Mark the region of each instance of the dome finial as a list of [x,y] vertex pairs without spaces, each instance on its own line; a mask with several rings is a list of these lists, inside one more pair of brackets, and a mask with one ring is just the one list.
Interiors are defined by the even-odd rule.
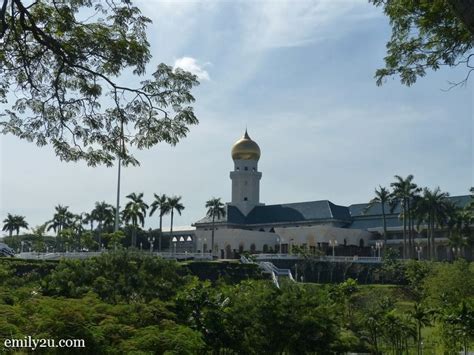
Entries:
[[235,160],[259,160],[261,152],[259,147],[257,143],[252,140],[248,134],[247,126],[245,130],[244,136],[237,141],[232,148],[232,158]]

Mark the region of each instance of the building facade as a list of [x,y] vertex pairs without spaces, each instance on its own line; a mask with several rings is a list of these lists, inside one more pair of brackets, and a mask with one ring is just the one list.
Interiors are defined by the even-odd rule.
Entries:
[[[368,208],[368,203],[353,204],[348,206],[337,205],[327,200],[270,205],[266,205],[260,201],[260,182],[263,174],[257,169],[261,151],[257,143],[251,139],[247,132],[233,145],[231,153],[235,168],[230,174],[232,185],[231,202],[226,204],[226,215],[215,222],[215,239],[214,254],[221,258],[234,258],[244,252],[258,253],[289,252],[293,246],[298,246],[314,252],[350,256],[369,256],[377,254],[383,229],[382,209],[379,203]],[[387,229],[387,246],[403,252],[403,224],[400,218],[400,205],[392,211],[385,205]],[[212,221],[206,217],[196,222],[193,229],[196,250],[210,252]],[[451,255],[445,232],[441,230],[437,232],[437,251],[440,259],[449,259]],[[426,233],[421,225],[413,239],[423,250],[419,257],[426,256]],[[450,197],[453,203],[462,208],[470,202],[470,195]],[[462,251],[469,254],[469,250]]]

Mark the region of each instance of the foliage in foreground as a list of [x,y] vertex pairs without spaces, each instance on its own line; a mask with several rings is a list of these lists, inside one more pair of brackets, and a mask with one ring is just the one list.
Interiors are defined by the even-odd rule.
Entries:
[[330,354],[345,352],[396,353],[416,353],[422,343],[425,351],[451,353],[469,348],[474,340],[474,266],[464,261],[446,263],[412,262],[404,268],[408,286],[380,285],[361,286],[352,278],[338,284],[328,285],[295,283],[282,280],[280,290],[267,280],[249,280],[236,283],[223,278],[214,282],[202,281],[185,273],[187,269],[176,263],[123,251],[83,261],[61,261],[56,268],[47,275],[32,271],[30,277],[18,276],[18,265],[0,262],[0,338],[31,336],[38,338],[85,338],[88,352],[101,353],[166,352],[184,354],[208,352],[222,352],[256,354],[285,352],[292,354],[307,352]]

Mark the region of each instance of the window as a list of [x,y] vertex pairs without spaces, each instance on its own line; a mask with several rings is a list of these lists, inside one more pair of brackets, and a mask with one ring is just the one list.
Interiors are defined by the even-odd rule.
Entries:
[[239,171],[240,169],[240,167],[236,167],[236,171]]
[[256,168],[252,168],[252,171],[256,171]]
[[244,170],[247,171],[248,171],[248,167],[245,167]]
[[247,201],[249,199],[246,197],[244,197],[244,201]]

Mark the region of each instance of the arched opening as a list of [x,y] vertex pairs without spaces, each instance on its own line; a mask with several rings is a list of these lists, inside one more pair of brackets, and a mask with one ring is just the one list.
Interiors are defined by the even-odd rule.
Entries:
[[275,231],[273,227],[268,231],[271,233],[275,233]]
[[238,247],[239,254],[243,253],[244,249],[244,243],[240,242],[242,243],[239,243],[239,249]]
[[255,253],[256,251],[256,246],[253,242],[250,247],[250,251],[251,253]]
[[265,244],[263,246],[263,252],[266,253],[268,252],[268,246],[269,245]]
[[359,246],[361,248],[365,247],[364,246],[364,240],[362,239],[360,239]]

